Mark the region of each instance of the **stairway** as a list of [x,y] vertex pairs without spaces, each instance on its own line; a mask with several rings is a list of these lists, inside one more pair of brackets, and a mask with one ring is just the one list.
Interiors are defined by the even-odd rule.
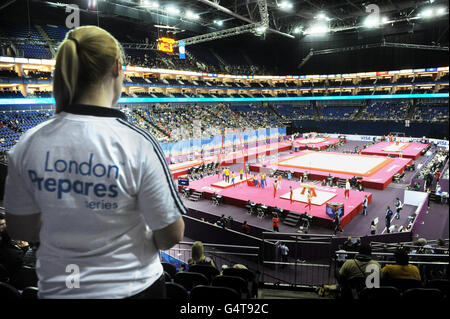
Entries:
[[253,63],[249,57],[244,51],[240,50],[239,49],[240,54],[244,57],[244,59],[249,66],[253,65]]
[[283,119],[283,118],[277,111],[272,104],[268,104],[268,108],[276,115],[281,119]]
[[213,49],[209,49],[209,50],[215,58],[219,61],[222,66],[226,66],[227,64],[222,57],[217,54]]
[[163,130],[157,125],[150,121],[148,117],[149,117],[148,114],[141,110],[133,110],[132,112],[140,119],[144,120],[145,123],[151,126],[156,130],[160,132],[165,136],[170,137],[170,136],[167,132]]
[[317,105],[313,104],[311,107],[313,108],[313,119],[315,120],[319,120],[320,113],[319,112]]
[[203,197],[203,193],[199,191],[194,191],[189,198],[189,200],[194,201],[195,201],[195,202],[199,200]]
[[355,120],[360,119],[361,119],[364,113],[367,108],[367,104],[365,102],[364,105],[361,106],[358,111],[355,115],[353,119]]
[[416,104],[412,103],[410,105],[410,109],[409,107],[408,112],[406,116],[406,119],[412,119],[415,113],[415,105]]
[[36,25],[34,26],[43,37],[47,43],[47,48],[50,52],[53,55],[51,56],[56,56],[56,52],[52,44],[53,44],[54,41],[50,38],[43,28],[39,25]]
[[299,214],[288,212],[286,215],[285,219],[283,220],[283,224],[294,227],[296,227],[301,217]]

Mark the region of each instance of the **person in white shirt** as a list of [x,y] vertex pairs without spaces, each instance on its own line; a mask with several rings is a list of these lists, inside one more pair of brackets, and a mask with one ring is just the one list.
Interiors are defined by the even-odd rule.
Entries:
[[165,288],[163,270],[157,250],[169,249],[183,238],[184,226],[182,215],[187,211],[179,197],[162,150],[156,139],[147,132],[128,123],[126,115],[113,107],[120,97],[124,75],[122,66],[124,62],[122,50],[116,39],[103,29],[93,26],[85,26],[69,31],[58,49],[53,79],[53,92],[56,103],[55,116],[23,134],[18,143],[10,152],[4,204],[6,209],[10,235],[14,238],[31,242],[41,242],[37,254],[38,298],[165,298]]
[[377,225],[374,220],[371,223],[370,227],[370,231],[371,235],[375,235],[376,234],[377,226]]
[[436,184],[435,194],[437,195],[441,195],[441,187],[439,183]]
[[283,263],[281,266],[281,268],[285,268],[286,264],[283,264],[288,262],[288,257],[289,249],[285,243],[281,243],[279,247],[281,254],[281,259]]
[[345,190],[344,194],[345,198],[349,198],[350,190],[351,189],[349,180],[347,179],[346,178]]
[[400,199],[397,196],[395,205],[396,209],[396,214],[395,218],[398,219],[400,219],[400,213],[403,207],[403,205]]
[[348,255],[346,250],[344,248],[343,250],[343,245],[339,245],[339,250],[336,251],[336,262],[338,267],[341,267],[344,263],[346,260],[347,255]]

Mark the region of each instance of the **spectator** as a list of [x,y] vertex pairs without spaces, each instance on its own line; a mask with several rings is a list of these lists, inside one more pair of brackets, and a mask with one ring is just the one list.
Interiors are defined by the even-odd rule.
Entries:
[[220,218],[216,223],[216,225],[217,225],[225,229],[227,225],[228,222],[227,219],[223,213]]
[[435,194],[440,196],[441,194],[441,187],[439,183],[436,184]]
[[354,243],[353,244],[352,238],[350,235],[346,240],[343,245],[344,249],[349,250],[351,251],[353,247]]
[[419,247],[412,251],[413,254],[427,254],[434,253],[434,251],[432,249],[431,244],[430,246],[425,238],[420,238],[412,244]]
[[346,250],[344,249],[343,245],[339,245],[338,248],[339,248],[336,252],[336,264],[338,268],[342,267],[342,266],[345,262],[348,255]]
[[334,233],[335,235],[339,230],[339,232],[343,232],[343,231],[340,227],[340,217],[338,212],[337,210],[334,214],[334,226],[335,224]]
[[23,261],[23,250],[18,246],[15,243],[10,237],[7,232],[7,228],[6,219],[4,213],[0,213],[0,264],[4,265],[10,277],[18,271],[22,267]]
[[370,227],[370,231],[371,235],[375,235],[377,230],[377,223],[376,225],[374,220],[372,220]]
[[396,250],[394,254],[396,263],[395,265],[388,264],[383,267],[381,273],[381,279],[415,279],[420,281],[421,279],[419,270],[416,266],[409,264],[409,257],[407,252],[405,248],[400,248]]
[[397,196],[395,205],[396,209],[396,214],[395,218],[398,219],[400,219],[400,213],[403,207],[403,205],[400,199],[400,197],[399,199]]
[[363,205],[363,210],[362,214],[364,215],[367,215],[367,213],[368,199],[367,195],[364,196]]
[[[288,261],[288,257],[289,249],[285,243],[281,243],[279,247],[281,255],[281,260],[283,263],[287,263]],[[286,265],[284,264],[282,264],[281,268],[285,268]]]
[[348,281],[353,278],[358,277],[364,278],[368,276],[371,272],[366,272],[366,267],[369,265],[376,265],[380,270],[381,268],[378,262],[372,259],[372,250],[370,245],[361,245],[357,254],[356,254],[354,259],[349,259],[345,261],[339,272],[338,283],[344,287],[348,286]]
[[272,217],[273,227],[273,231],[278,232],[279,232],[279,219],[277,214],[274,214],[273,219]]
[[248,269],[248,267],[242,264],[234,264],[232,267],[232,268],[237,269]]
[[204,255],[204,248],[202,242],[198,241],[194,242],[191,248],[191,257],[188,261],[188,265],[209,265],[215,267],[215,265],[212,259]]
[[24,255],[23,260],[23,265],[29,267],[35,268],[36,266],[36,253],[39,247],[39,244],[37,243],[30,243],[27,250]]
[[[183,238],[184,224],[182,216],[186,210],[172,182],[167,179],[169,168],[160,151],[158,143],[137,127],[127,123],[125,114],[114,108],[121,94],[124,75],[122,66],[125,62],[121,47],[116,39],[106,31],[96,26],[83,26],[69,31],[59,46],[53,76],[53,94],[55,98],[55,118],[44,125],[25,134],[10,153],[4,203],[7,212],[8,230],[12,238],[40,243],[36,270],[39,280],[38,298],[165,298],[164,274],[157,251],[171,248]],[[108,201],[102,202],[98,192],[91,188],[83,193],[83,198],[74,192],[66,192],[62,197],[49,189],[40,188],[21,173],[31,170],[42,176],[49,176],[38,168],[38,160],[47,157],[49,162],[59,159],[82,166],[93,157],[97,163],[112,164],[127,163],[103,178],[92,175],[79,181],[71,169],[58,172],[54,177],[71,185],[101,185],[111,185]],[[80,285],[75,289],[66,284],[67,268],[71,263],[79,266]],[[48,149],[41,145],[52,145]]]
[[241,229],[243,233],[248,234],[250,233],[250,227],[247,223],[247,221],[244,221],[241,227]]
[[387,233],[390,233],[391,221],[393,214],[392,209],[391,211],[390,206],[387,206],[385,218],[386,228]]
[[448,248],[445,240],[441,238],[438,238],[436,242],[439,249],[446,249]]

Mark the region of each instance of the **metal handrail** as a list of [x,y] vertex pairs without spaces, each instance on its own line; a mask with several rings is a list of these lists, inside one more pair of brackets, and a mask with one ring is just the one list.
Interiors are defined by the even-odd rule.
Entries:
[[[205,246],[222,247],[233,248],[237,248],[252,249],[259,250],[260,248],[261,247],[253,246],[246,246],[232,245],[218,244],[214,244],[202,243],[204,247]],[[182,241],[178,243],[181,244],[191,245],[195,242],[188,242]]]
[[322,267],[327,268],[331,267],[330,265],[322,264],[303,263],[298,262],[292,263],[294,262],[279,262],[267,261],[263,261],[264,264],[268,264],[285,265],[292,265],[301,266],[318,267]]
[[309,234],[290,233],[276,232],[264,232],[261,234],[266,235],[272,235],[277,236],[282,235],[286,236],[305,237],[316,237],[331,238],[335,237],[335,235],[331,235],[311,234],[307,233]]
[[[449,255],[447,254],[413,254],[411,253],[407,255],[409,256],[418,257],[449,257]],[[395,254],[396,253],[377,252],[372,252],[372,255],[389,256],[394,256]],[[338,253],[336,253],[336,255],[340,254],[357,254],[360,252],[350,251],[345,251],[345,253],[344,252]]]

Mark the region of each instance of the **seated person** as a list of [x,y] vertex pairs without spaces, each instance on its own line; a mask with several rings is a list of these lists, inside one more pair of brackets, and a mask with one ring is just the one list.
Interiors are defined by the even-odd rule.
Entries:
[[364,278],[368,276],[371,272],[366,272],[366,267],[371,264],[375,265],[381,268],[379,263],[372,259],[372,251],[370,245],[361,245],[354,259],[347,259],[340,269],[338,279],[339,284],[345,287],[348,286],[348,281],[353,278],[358,277]]
[[249,234],[250,232],[250,227],[247,222],[248,221],[244,221],[241,227],[241,231],[246,234]]
[[202,242],[198,241],[196,241],[191,248],[191,258],[189,258],[188,263],[189,266],[194,265],[209,265],[215,267],[215,265],[212,259],[204,255],[204,250]]
[[9,277],[15,274],[23,265],[23,261],[24,251],[26,251],[29,245],[25,242],[20,242],[12,240],[7,232],[6,219],[4,214],[0,212],[0,263],[5,267]]
[[416,266],[409,264],[409,257],[406,248],[399,248],[394,254],[396,262],[394,265],[388,264],[383,267],[381,271],[381,279],[412,279],[421,280],[421,278],[419,270]]
[[222,214],[220,219],[216,222],[216,225],[220,226],[224,228],[227,226],[227,219],[224,214]]
[[322,186],[326,186],[327,184],[327,182],[324,178],[321,184]]
[[343,244],[344,249],[350,251],[352,250],[354,243],[351,236],[349,236],[345,242]]

